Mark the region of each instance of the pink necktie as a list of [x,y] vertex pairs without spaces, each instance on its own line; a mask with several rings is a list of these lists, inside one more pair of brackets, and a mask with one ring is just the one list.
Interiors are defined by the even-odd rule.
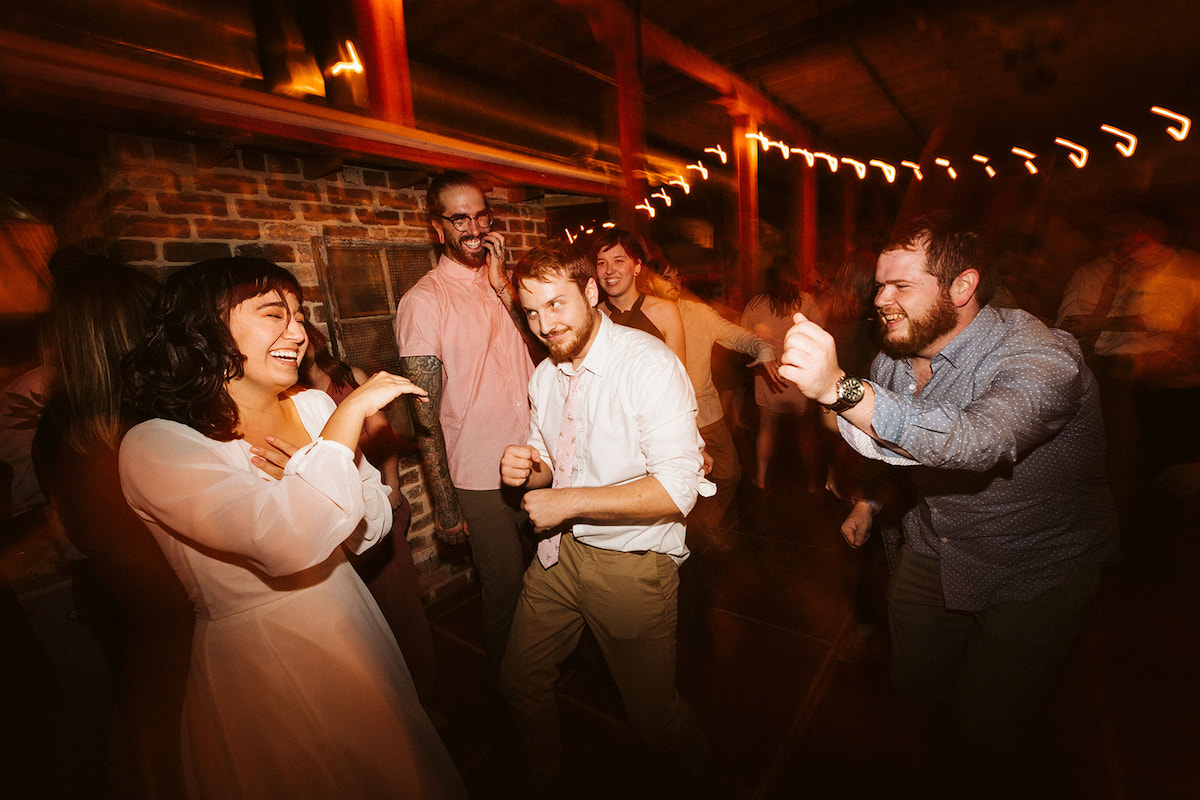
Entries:
[[[563,408],[556,449],[553,473],[552,489],[571,487],[577,428],[578,388],[583,373],[582,369],[570,377],[567,396]],[[557,563],[561,537],[561,533],[557,533],[550,537],[539,541],[537,551],[538,558],[546,570]]]

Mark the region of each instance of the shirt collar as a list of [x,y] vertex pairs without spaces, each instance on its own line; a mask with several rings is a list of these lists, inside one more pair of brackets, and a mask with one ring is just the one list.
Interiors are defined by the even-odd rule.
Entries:
[[468,283],[477,282],[482,279],[487,281],[487,271],[484,267],[476,268],[466,267],[443,253],[439,258],[437,267],[449,277],[457,281]]
[[981,338],[985,337],[1000,321],[998,313],[989,305],[985,305],[971,322],[934,357],[946,360],[952,367],[959,368],[959,363]]
[[[613,347],[612,338],[612,332],[615,324],[606,315],[601,312],[598,324],[599,329],[578,371],[586,371],[598,375],[604,374]],[[562,375],[569,377],[575,374],[570,361],[555,365]]]

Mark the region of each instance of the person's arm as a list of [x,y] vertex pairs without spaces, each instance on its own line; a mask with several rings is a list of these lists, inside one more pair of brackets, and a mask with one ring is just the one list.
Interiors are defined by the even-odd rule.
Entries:
[[390,508],[377,471],[363,459],[356,465],[353,451],[339,443],[322,438],[300,449],[288,462],[279,480],[265,480],[258,471],[230,465],[216,449],[221,446],[188,427],[158,421],[135,427],[123,440],[120,452],[121,486],[127,500],[139,516],[199,546],[248,559],[268,575],[290,575],[323,562],[343,541],[356,550],[363,550],[383,537],[391,525]]
[[643,306],[643,310],[647,317],[663,334],[665,343],[676,355],[682,364],[686,364],[686,346],[684,329],[681,315],[675,302],[652,295],[647,295]]
[[714,341],[727,349],[743,353],[754,357],[754,363],[768,364],[776,361],[778,356],[773,345],[743,327],[728,321],[705,304],[701,313],[706,323],[712,331]]
[[541,489],[528,492],[525,496],[523,505],[538,532],[554,528],[569,520],[580,519],[595,522],[620,522],[624,523],[651,522],[680,514],[674,499],[654,476],[646,476],[626,484],[604,487],[576,487],[557,489]]
[[443,392],[442,363],[436,356],[407,356],[400,359],[400,372],[427,392],[428,402],[413,402],[412,409],[418,448],[424,464],[435,517],[435,535],[443,541],[453,544],[460,543],[470,532],[460,510],[456,493],[449,472],[448,459],[440,416],[440,406]]
[[503,304],[514,324],[523,337],[530,352],[536,358],[536,354],[542,354],[546,352],[545,346],[533,333],[529,327],[525,312],[520,304],[516,289],[512,284],[504,264],[505,255],[503,235],[492,230],[482,239],[487,253],[487,266],[489,283]]
[[[1082,397],[1083,381],[1080,366],[1065,347],[1045,340],[1040,345],[1000,354],[1002,360],[984,391],[964,406],[929,400],[889,391],[874,383],[864,382],[864,398],[856,405],[840,414],[844,424],[856,428],[899,456],[930,467],[984,471],[1004,462],[1011,463],[1058,432],[1078,409]],[[836,381],[845,374],[838,364],[834,342],[828,333],[798,314],[793,328],[789,331],[781,373],[811,399],[829,405],[836,400]],[[859,441],[846,437],[861,453],[883,459],[883,454],[864,452]]]

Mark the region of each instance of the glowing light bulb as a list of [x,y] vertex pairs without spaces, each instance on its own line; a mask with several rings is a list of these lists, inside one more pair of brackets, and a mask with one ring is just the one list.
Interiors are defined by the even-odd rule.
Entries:
[[841,160],[842,163],[850,164],[855,170],[859,179],[861,180],[865,178],[866,172],[866,164],[860,161],[847,157],[842,157]]
[[838,169],[839,163],[838,158],[826,153],[817,152],[813,154],[814,158],[820,158],[825,160],[829,166],[831,173],[836,173]]
[[996,173],[993,167],[989,164],[990,158],[979,154],[976,154],[971,157],[976,161],[984,165],[984,169],[989,178],[994,177]]
[[1133,155],[1137,146],[1137,138],[1133,134],[1109,125],[1105,124],[1100,126],[1100,130],[1114,135],[1124,140],[1115,144],[1116,149],[1125,157],[1129,157]]
[[713,147],[705,148],[703,152],[714,154],[718,156],[722,164],[727,164],[727,155],[719,145]]
[[708,169],[699,161],[695,164],[690,164],[685,167],[685,169],[699,171],[703,180],[707,180],[708,176]]
[[1013,154],[1020,156],[1024,159],[1024,166],[1030,174],[1037,174],[1038,170],[1032,160],[1036,158],[1036,154],[1022,148],[1014,147],[1010,149]]
[[760,132],[756,132],[754,133],[748,133],[744,134],[746,139],[757,139],[760,143],[761,147],[764,152],[770,147],[770,140],[765,135]]
[[941,157],[935,159],[935,164],[945,167],[948,175],[952,180],[956,180],[957,176],[957,172],[953,167],[948,159]]
[[896,175],[896,168],[892,165],[877,159],[873,159],[868,163],[872,166],[878,167],[883,173],[886,179],[889,184],[894,182]]
[[642,203],[635,206],[635,209],[643,210],[647,212],[650,218],[654,218],[656,214],[655,208],[647,200]]
[[1170,126],[1166,129],[1168,134],[1178,141],[1183,141],[1187,136],[1190,129],[1191,122],[1190,118],[1158,106],[1154,106],[1149,110],[1155,114],[1173,120],[1179,124],[1178,127]]
[[923,180],[923,175],[921,170],[919,164],[905,160],[901,162],[902,166],[909,168],[913,171],[914,175],[917,180]]
[[1056,144],[1069,148],[1072,152],[1068,154],[1069,160],[1078,168],[1083,168],[1086,164],[1088,159],[1089,153],[1088,149],[1078,144],[1060,137],[1054,140]]
[[353,43],[349,40],[344,40],[351,61],[340,61],[334,64],[331,69],[331,75],[336,76],[345,71],[351,71],[359,74],[363,74],[363,66],[355,49]]
[[656,197],[662,199],[665,203],[667,207],[670,207],[672,203],[672,199],[664,190],[660,189],[658,192],[652,193],[651,197],[653,198]]
[[801,154],[806,160],[808,167],[813,167],[815,162],[815,157],[813,153],[803,148],[791,148],[791,152]]
[[668,181],[668,185],[678,186],[683,189],[685,194],[690,194],[690,185],[680,176],[675,179]]

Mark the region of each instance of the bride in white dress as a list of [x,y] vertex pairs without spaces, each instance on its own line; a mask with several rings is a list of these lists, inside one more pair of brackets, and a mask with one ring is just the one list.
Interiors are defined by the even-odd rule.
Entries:
[[191,596],[197,616],[183,723],[184,768],[189,797],[203,798],[465,798],[459,774],[421,706],[403,658],[380,611],[343,553],[343,546],[361,553],[389,532],[391,507],[377,471],[355,452],[363,420],[400,395],[424,393],[407,380],[383,372],[372,377],[337,406],[323,391],[292,391],[306,344],[298,283],[287,271],[263,259],[231,258],[199,263],[169,277],[160,294],[148,339],[131,354],[125,374],[133,399],[151,419],[131,429],[120,447],[120,471],[125,498],[150,529]]

